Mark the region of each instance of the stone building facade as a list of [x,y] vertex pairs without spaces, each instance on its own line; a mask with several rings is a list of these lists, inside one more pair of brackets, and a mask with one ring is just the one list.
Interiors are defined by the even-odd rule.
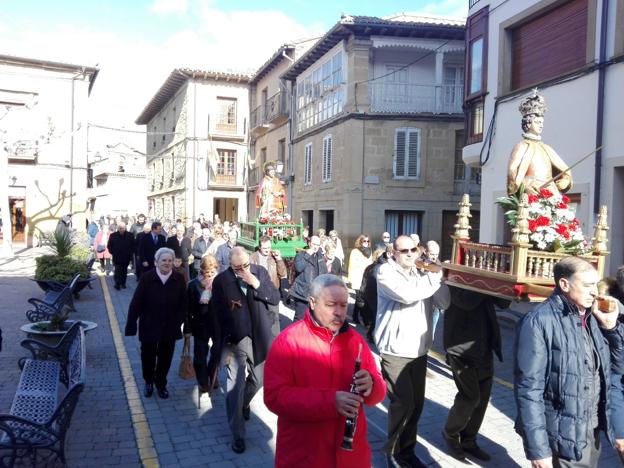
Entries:
[[[455,221],[458,200],[465,191],[479,192],[478,179],[462,163],[463,130],[462,97],[463,83],[464,23],[422,17],[402,16],[390,19],[348,16],[343,18],[305,54],[282,75],[294,88],[292,147],[294,175],[292,215],[315,230],[319,228],[336,229],[343,239],[343,245],[350,246],[360,233],[366,233],[377,243],[382,231],[389,231],[393,238],[401,234],[419,233],[423,240],[434,239],[443,245],[443,253],[450,252],[449,234]],[[478,203],[472,211],[478,217]]]
[[182,69],[175,69],[136,120],[137,125],[147,125],[147,172],[148,212],[151,217],[174,221],[178,219],[189,222],[202,214],[211,220],[217,213],[221,220],[237,221],[246,218],[247,209],[244,187],[244,171],[247,155],[247,129],[249,116],[248,75]]

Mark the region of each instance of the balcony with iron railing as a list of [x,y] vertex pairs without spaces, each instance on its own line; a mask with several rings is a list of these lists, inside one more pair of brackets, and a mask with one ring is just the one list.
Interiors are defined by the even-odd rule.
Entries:
[[284,91],[280,91],[266,100],[266,103],[259,106],[251,112],[250,121],[252,131],[258,132],[263,128],[268,128],[270,124],[278,125],[286,121],[289,115],[289,94]]
[[463,84],[455,85],[426,85],[405,83],[369,82],[370,106],[372,112],[389,113],[422,113],[445,114],[457,114],[462,113],[463,93]]

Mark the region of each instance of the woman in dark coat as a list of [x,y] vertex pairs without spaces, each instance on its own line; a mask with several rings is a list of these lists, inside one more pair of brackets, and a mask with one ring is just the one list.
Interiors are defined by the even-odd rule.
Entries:
[[181,327],[184,321],[187,301],[186,286],[183,276],[173,270],[174,253],[171,249],[164,247],[157,250],[155,254],[155,268],[146,272],[142,275],[129,307],[128,316],[125,331],[125,336],[134,336],[137,332],[137,320],[139,320],[138,332],[141,345],[141,356],[143,377],[145,382],[144,394],[147,398],[152,396],[155,384],[160,397],[164,399],[170,397],[167,388],[167,376],[175,348],[175,342],[182,338]]
[[[198,384],[199,393],[210,393],[213,389],[218,387],[216,380],[216,374],[220,352],[220,335],[217,317],[212,305],[212,284],[214,277],[218,274],[219,263],[211,253],[201,258],[198,276],[188,284],[187,293],[188,298],[187,315],[184,328],[185,339],[192,334],[194,341],[194,354],[193,363]],[[212,349],[209,345],[209,340],[212,340]],[[210,350],[210,357],[207,364],[207,358]]]

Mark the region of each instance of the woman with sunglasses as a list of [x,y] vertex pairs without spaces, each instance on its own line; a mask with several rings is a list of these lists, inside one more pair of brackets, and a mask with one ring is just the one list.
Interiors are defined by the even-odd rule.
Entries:
[[368,265],[372,264],[372,252],[370,246],[370,240],[369,236],[365,234],[361,234],[356,240],[354,247],[349,256],[348,273],[348,280],[353,290],[356,291],[356,302],[353,313],[353,322],[359,323],[359,315],[361,310],[364,305],[363,300],[359,295],[360,288],[364,271]]

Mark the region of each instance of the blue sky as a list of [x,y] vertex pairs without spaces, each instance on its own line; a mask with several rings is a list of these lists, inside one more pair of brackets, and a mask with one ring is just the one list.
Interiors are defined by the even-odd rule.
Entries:
[[386,16],[401,12],[442,15],[455,17],[467,15],[468,0],[344,0],[339,2],[327,0],[113,0],[73,0],[0,0],[0,53],[87,65],[98,65],[101,70],[91,98],[91,122],[129,127],[174,67],[252,72],[269,58],[279,45],[292,40],[321,35],[340,19],[341,13],[356,15]]

